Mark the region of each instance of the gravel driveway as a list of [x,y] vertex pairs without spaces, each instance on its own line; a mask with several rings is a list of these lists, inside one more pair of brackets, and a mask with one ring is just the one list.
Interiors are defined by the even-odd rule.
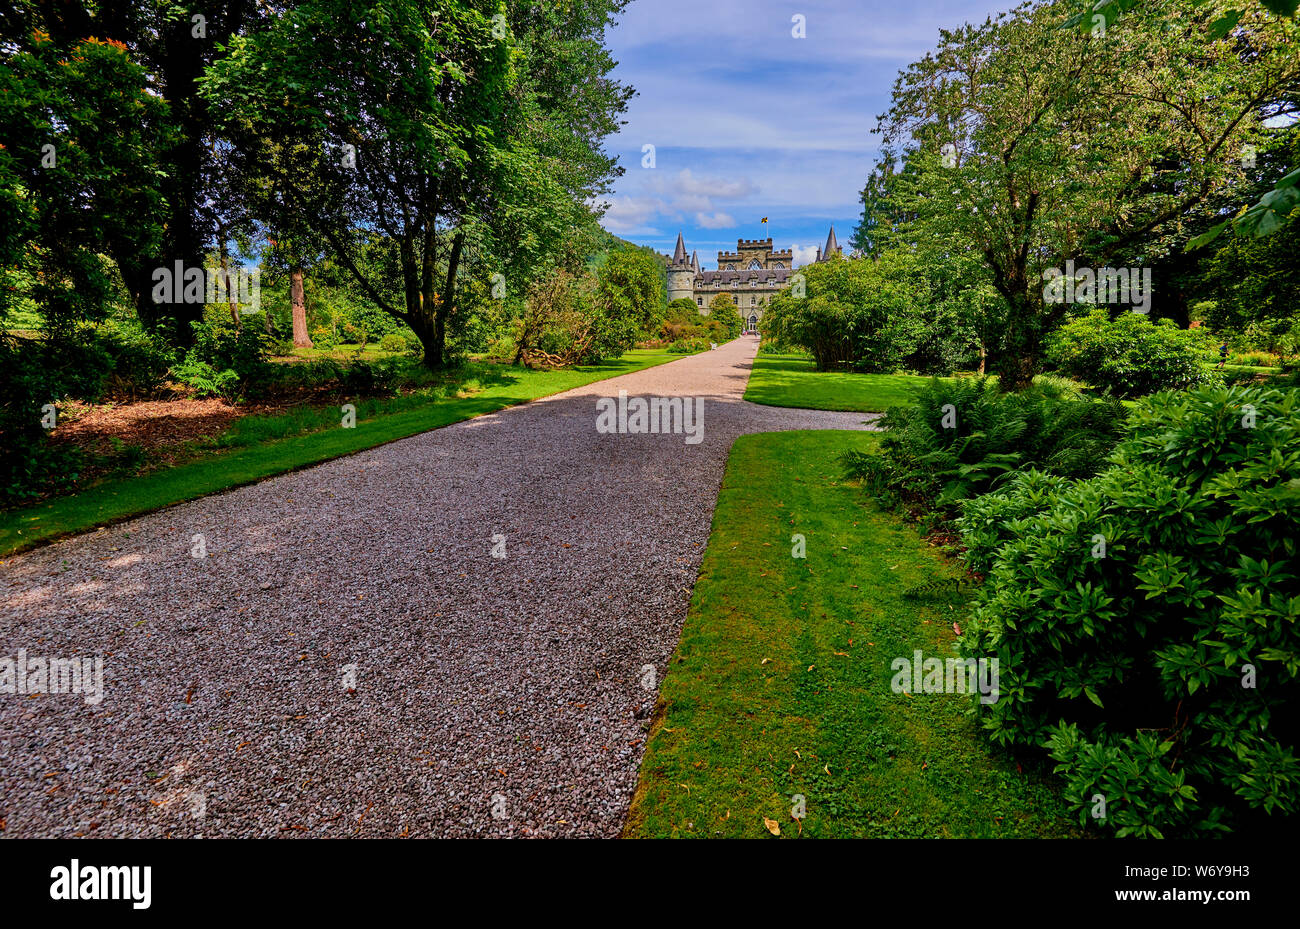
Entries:
[[[103,701],[72,694],[0,696],[0,835],[18,836],[616,836],[630,804],[657,682],[675,646],[705,545],[728,451],[740,434],[806,428],[866,428],[873,415],[761,407],[741,401],[757,342],[745,337],[718,349],[202,499],[18,556],[0,567],[0,659],[103,656]],[[634,396],[705,397],[703,442],[688,444],[682,435],[599,434],[595,399],[623,389]],[[200,534],[207,557],[193,557]]]

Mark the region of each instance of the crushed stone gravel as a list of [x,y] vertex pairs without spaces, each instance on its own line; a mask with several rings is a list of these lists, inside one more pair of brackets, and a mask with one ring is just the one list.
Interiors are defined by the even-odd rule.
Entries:
[[[679,637],[731,444],[741,434],[796,429],[868,429],[875,415],[763,407],[742,401],[757,341],[744,337],[714,350],[191,502],[17,556],[0,567],[0,658],[103,656],[104,698],[96,704],[74,694],[0,695],[0,817],[6,837],[132,836],[617,836],[631,801],[657,689]],[[602,434],[596,430],[596,398],[619,395],[704,397],[704,441],[688,445],[682,435]],[[200,535],[207,557],[193,556]]]

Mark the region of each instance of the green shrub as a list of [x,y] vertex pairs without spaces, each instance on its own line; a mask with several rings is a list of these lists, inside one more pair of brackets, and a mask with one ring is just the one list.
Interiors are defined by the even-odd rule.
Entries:
[[945,293],[953,287],[943,282],[937,268],[908,251],[883,251],[878,260],[836,258],[800,268],[787,287],[774,296],[759,325],[764,337],[780,344],[805,349],[812,355],[819,370],[843,369],[890,374],[906,364],[928,373],[950,373],[956,364],[972,355],[973,342],[958,308],[970,302],[970,295]]
[[1027,529],[1027,520],[1046,509],[1053,495],[1069,484],[1072,479],[1033,468],[1013,474],[997,491],[983,494],[964,501],[961,507],[962,516],[954,522],[965,546],[964,559],[969,570],[978,574],[987,574],[999,549],[1007,542],[1021,537]]
[[148,395],[160,389],[164,384],[170,368],[176,361],[176,351],[163,339],[147,332],[138,326],[123,325],[104,329],[101,334],[101,342],[111,360],[112,368],[107,384],[109,391],[120,396]]
[[51,444],[42,422],[47,406],[69,394],[63,370],[51,360],[59,351],[41,340],[13,338],[0,329],[0,506],[13,506],[75,484],[83,466],[83,456],[75,447]]
[[1066,476],[1083,476],[1093,473],[1119,438],[1125,410],[1117,400],[1086,398],[1065,383],[1044,378],[1025,391],[1002,394],[992,378],[935,379],[919,391],[914,406],[888,408],[880,423],[886,430],[877,454],[849,452],[844,459],[850,474],[863,480],[869,490],[887,506],[902,506],[940,521],[958,516],[958,502],[986,492],[1017,470],[1036,467]]
[[401,333],[390,333],[383,336],[379,346],[381,350],[392,353],[405,352],[408,348],[408,344],[406,339]]
[[[1163,392],[1138,403],[1128,422],[1128,433],[1100,475],[1060,484],[1027,474],[999,491],[1000,500],[969,504],[962,526],[977,564],[990,560],[989,576],[959,646],[966,657],[998,657],[1001,699],[981,709],[984,724],[998,742],[1046,748],[1067,782],[1066,794],[1084,821],[1123,835],[1191,835],[1269,825],[1269,816],[1293,815],[1300,800],[1300,765],[1294,753],[1300,692],[1300,574],[1297,555],[1300,521],[1300,392],[1260,387],[1201,387],[1192,392]],[[987,520],[1006,519],[998,546]],[[1098,795],[1105,801],[1105,820],[1094,818]]]
[[744,326],[739,310],[730,294],[722,293],[712,298],[709,305],[709,313],[704,321],[711,341],[724,342],[734,339],[740,335]]
[[231,400],[250,394],[259,394],[276,376],[280,367],[265,360],[274,338],[262,328],[247,321],[237,328],[225,314],[213,313],[202,322],[193,323],[194,343],[180,362],[172,367],[172,376],[193,389],[200,396],[219,396]]
[[662,266],[654,253],[635,247],[619,247],[610,250],[597,272],[594,290],[588,301],[584,296],[583,303],[591,340],[581,361],[588,363],[617,358],[633,346],[638,338],[652,335],[660,328],[666,312],[664,275]]
[[[595,363],[619,356],[634,345],[642,328],[639,315],[643,310],[649,314],[647,325],[658,326],[662,323],[653,306],[656,282],[647,278],[645,264],[628,249],[620,259],[613,252],[604,267],[607,276],[599,281],[589,274],[575,275],[560,270],[531,283],[521,314],[514,320],[510,340],[515,344],[515,355],[509,359],[538,367],[551,367]],[[629,256],[635,259],[629,264],[625,259]]]
[[194,341],[188,355],[219,370],[232,369],[243,382],[254,382],[269,375],[276,368],[265,360],[273,339],[262,327],[247,323],[237,327],[223,313],[208,317],[203,323],[193,323]]
[[513,362],[517,354],[518,346],[513,334],[499,337],[489,344],[487,351],[487,359],[492,362],[509,364]]
[[340,387],[347,396],[390,395],[407,381],[411,364],[410,359],[389,357],[369,361],[358,359],[353,360],[342,368],[337,378]]
[[171,374],[175,379],[192,389],[198,397],[219,397],[227,399],[236,399],[242,390],[238,372],[228,368],[219,370],[208,362],[196,357],[192,351],[171,369]]
[[45,337],[35,344],[28,343],[30,362],[39,366],[51,384],[57,385],[57,399],[72,398],[93,402],[103,397],[114,368],[113,356],[103,341],[92,327],[83,327],[70,339]]
[[693,338],[678,341],[668,346],[666,350],[668,353],[679,354],[693,354],[711,349],[712,344],[708,339]]
[[1201,330],[1180,330],[1166,319],[1155,325],[1144,315],[1128,312],[1111,319],[1104,309],[1064,325],[1048,339],[1045,352],[1048,362],[1064,373],[1121,397],[1143,396],[1159,390],[1185,388],[1212,382],[1215,376],[1202,363],[1210,358],[1209,335]]

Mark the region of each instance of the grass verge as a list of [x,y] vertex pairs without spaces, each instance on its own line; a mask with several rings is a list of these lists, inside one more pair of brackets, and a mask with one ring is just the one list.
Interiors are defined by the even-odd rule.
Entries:
[[[850,431],[776,433],[741,437],[732,448],[708,546],[680,643],[664,681],[625,835],[632,837],[765,837],[765,818],[779,822],[782,837],[1055,837],[1078,834],[1044,765],[1018,762],[992,747],[977,728],[967,695],[893,694],[891,660],[921,649],[926,657],[950,657],[967,593],[953,589],[921,599],[904,595],[911,588],[960,573],[910,528],[874,506],[858,487],[842,481],[837,457],[847,449],[871,449],[879,436]],[[796,794],[807,800],[801,830],[790,814]],[[792,533],[806,539],[806,559],[792,558]]]
[[484,365],[474,367],[472,377],[446,390],[429,395],[356,402],[356,428],[342,429],[337,408],[298,410],[280,417],[257,417],[255,422],[237,423],[216,444],[235,448],[143,476],[109,480],[71,496],[57,498],[34,506],[0,513],[0,556],[16,553],[57,538],[329,460],[556,393],[683,358],[666,352],[633,350],[617,362],[552,371]]
[[912,402],[914,392],[929,381],[927,377],[903,374],[892,375],[843,372],[817,372],[811,358],[806,356],[759,354],[755,359],[744,400],[774,406],[842,411],[881,412],[891,406],[907,405]]

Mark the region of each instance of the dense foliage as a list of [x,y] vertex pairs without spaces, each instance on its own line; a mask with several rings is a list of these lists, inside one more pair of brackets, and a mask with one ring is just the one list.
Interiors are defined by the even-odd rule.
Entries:
[[58,419],[50,419],[51,398],[63,395],[69,388],[67,372],[50,357],[50,346],[45,343],[30,344],[0,332],[0,450],[0,505],[19,503],[37,495],[39,490],[69,486],[76,481],[80,461],[75,452],[53,448],[46,442],[45,429]]
[[836,258],[799,269],[801,289],[792,283],[774,297],[761,323],[764,336],[780,344],[803,347],[813,355],[819,370],[845,369],[889,373],[906,366],[927,373],[950,373],[959,362],[972,360],[975,341],[957,305],[970,297],[966,292],[945,294],[937,285],[941,270],[913,253],[892,251],[874,260]]
[[[579,275],[611,242],[598,228],[599,200],[621,171],[604,147],[633,91],[614,78],[604,33],[627,0],[587,0],[559,5],[539,0],[306,0],[279,5],[230,0],[119,3],[15,1],[0,16],[0,324],[12,393],[6,397],[0,466],[27,495],[43,493],[76,468],[36,468],[49,431],[30,415],[44,406],[136,397],[166,390],[240,401],[280,391],[331,366],[274,365],[269,357],[301,349],[380,344],[414,354],[430,368],[451,367],[509,334],[532,283],[562,270]],[[663,269],[647,268],[647,253],[611,261],[592,302],[590,358],[615,356],[660,322]],[[243,307],[204,284],[258,272],[262,291]],[[344,365],[337,384],[364,384],[363,366]]]
[[584,271],[575,275],[561,269],[533,282],[510,334],[494,343],[491,354],[496,358],[537,367],[557,367],[581,363],[593,363],[617,357],[666,325],[662,268],[653,252],[624,246],[610,251],[594,273]]
[[1034,467],[1062,475],[1077,476],[1093,473],[1117,441],[1124,416],[1123,407],[1115,400],[1086,398],[1066,385],[1044,380],[1017,394],[1000,392],[992,379],[965,378],[948,381],[934,379],[919,392],[914,405],[890,408],[880,422],[886,431],[877,454],[851,454],[845,458],[851,475],[863,479],[868,489],[887,505],[904,507],[938,522],[958,515],[960,502],[989,491],[1022,469]]
[[943,31],[937,46],[901,72],[880,128],[887,146],[863,191],[863,218],[854,242],[882,259],[891,249],[973,255],[999,299],[983,306],[979,328],[993,367],[1007,390],[1025,388],[1042,368],[1045,339],[1069,314],[1068,304],[1044,300],[1043,274],[1072,262],[1079,267],[1154,267],[1154,313],[1187,325],[1188,295],[1196,293],[1196,259],[1183,256],[1183,247],[1260,187],[1270,187],[1289,170],[1285,161],[1265,157],[1285,140],[1300,90],[1298,25],[1252,5],[1231,21],[1233,27],[1215,31],[1223,3],[1186,0],[1124,5],[1130,11],[1101,35],[1061,27],[1080,7],[1075,0],[1025,3],[984,23]]
[[1067,480],[1034,473],[1022,475],[993,495],[969,505],[961,525],[976,567],[990,572],[977,609],[960,642],[963,654],[1000,660],[1001,699],[984,709],[984,723],[998,741],[1049,749],[1081,818],[1124,835],[1200,834],[1294,813],[1300,800],[1300,764],[1295,755],[1300,665],[1300,579],[1296,527],[1300,519],[1300,392],[1260,388],[1202,387],[1190,392],[1165,392],[1139,402],[1107,469],[1089,479]]
[[1137,397],[1161,390],[1190,387],[1209,382],[1214,377],[1205,364],[1213,357],[1211,335],[1205,330],[1179,329],[1169,319],[1153,323],[1144,315],[1124,311],[1113,318],[1102,309],[1063,325],[1048,339],[1045,357],[1057,370],[1122,397]]
[[739,336],[745,326],[734,298],[729,293],[720,293],[710,300],[707,321],[708,333],[718,342],[728,341]]
[[49,336],[69,342],[82,322],[103,320],[117,288],[114,265],[104,256],[109,246],[136,257],[156,249],[161,239],[162,196],[157,187],[157,140],[143,126],[158,113],[162,104],[146,90],[147,75],[121,44],[88,38],[69,49],[60,48],[45,33],[35,33],[28,48],[6,57],[0,73],[0,253],[0,319],[21,304],[38,310]]
[[1228,334],[1234,346],[1245,349],[1256,348],[1300,357],[1300,210],[1296,210],[1283,228],[1270,237],[1258,239],[1236,235],[1227,237],[1206,264],[1199,292],[1207,298],[1198,305],[1200,319],[1214,332]]
[[654,253],[644,249],[624,247],[610,251],[598,272],[593,303],[598,311],[592,324],[596,331],[592,357],[598,359],[616,357],[631,348],[639,337],[657,331],[663,322],[665,311],[665,287],[662,267]]

